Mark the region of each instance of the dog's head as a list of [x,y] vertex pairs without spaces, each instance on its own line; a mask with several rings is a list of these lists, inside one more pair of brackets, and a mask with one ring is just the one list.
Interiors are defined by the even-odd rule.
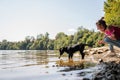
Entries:
[[59,60],[61,56],[62,56],[66,49],[66,47],[63,47],[59,49],[60,54],[59,58]]

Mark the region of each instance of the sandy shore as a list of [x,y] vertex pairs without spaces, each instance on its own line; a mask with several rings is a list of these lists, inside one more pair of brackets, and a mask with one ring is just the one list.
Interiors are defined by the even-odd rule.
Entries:
[[118,62],[120,61],[120,48],[114,47],[115,51],[115,55],[112,55],[114,54],[110,52],[108,48],[108,46],[103,46],[105,47],[93,48],[90,49],[86,50],[85,49],[86,57],[85,59],[92,60],[94,62],[99,62],[100,58],[101,59],[105,62],[113,61]]

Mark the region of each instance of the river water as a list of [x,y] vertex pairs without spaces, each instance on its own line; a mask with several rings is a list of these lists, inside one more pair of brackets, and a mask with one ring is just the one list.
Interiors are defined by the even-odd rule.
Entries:
[[[65,71],[70,67],[64,66],[55,66],[59,64],[56,64],[57,61],[59,61],[58,56],[59,56],[57,51],[49,51],[33,50],[0,50],[0,80],[81,80],[86,77],[87,78],[91,78],[92,74],[92,73],[96,71],[98,67],[93,67],[89,66],[88,68],[73,70]],[[74,60],[80,60],[80,58],[76,56]],[[65,60],[66,59],[67,61],[67,57],[64,57],[61,59]]]

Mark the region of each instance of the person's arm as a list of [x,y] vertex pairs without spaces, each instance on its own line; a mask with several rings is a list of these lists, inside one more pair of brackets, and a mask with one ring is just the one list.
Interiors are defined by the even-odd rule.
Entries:
[[[98,44],[105,44],[104,40],[102,40],[104,39],[100,40],[99,39]],[[103,38],[107,37],[106,36],[105,34]]]
[[99,39],[98,44],[105,44],[104,40],[100,40]]

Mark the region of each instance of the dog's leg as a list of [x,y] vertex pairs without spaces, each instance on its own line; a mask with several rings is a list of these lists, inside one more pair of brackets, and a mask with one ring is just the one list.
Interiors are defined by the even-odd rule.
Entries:
[[73,59],[73,53],[71,53],[71,59]]
[[80,51],[82,58],[83,59],[84,59],[85,53],[83,52],[85,47],[84,43],[81,47]]
[[73,53],[69,53],[72,55],[70,55],[70,59],[73,60]]
[[69,62],[73,62],[72,56],[73,58],[73,53],[69,53]]
[[81,53],[82,59],[84,59],[85,55],[84,53]]
[[69,52],[68,57],[69,62],[71,57],[70,53]]
[[80,50],[80,53],[83,60],[85,56],[85,54],[83,52],[83,50]]

